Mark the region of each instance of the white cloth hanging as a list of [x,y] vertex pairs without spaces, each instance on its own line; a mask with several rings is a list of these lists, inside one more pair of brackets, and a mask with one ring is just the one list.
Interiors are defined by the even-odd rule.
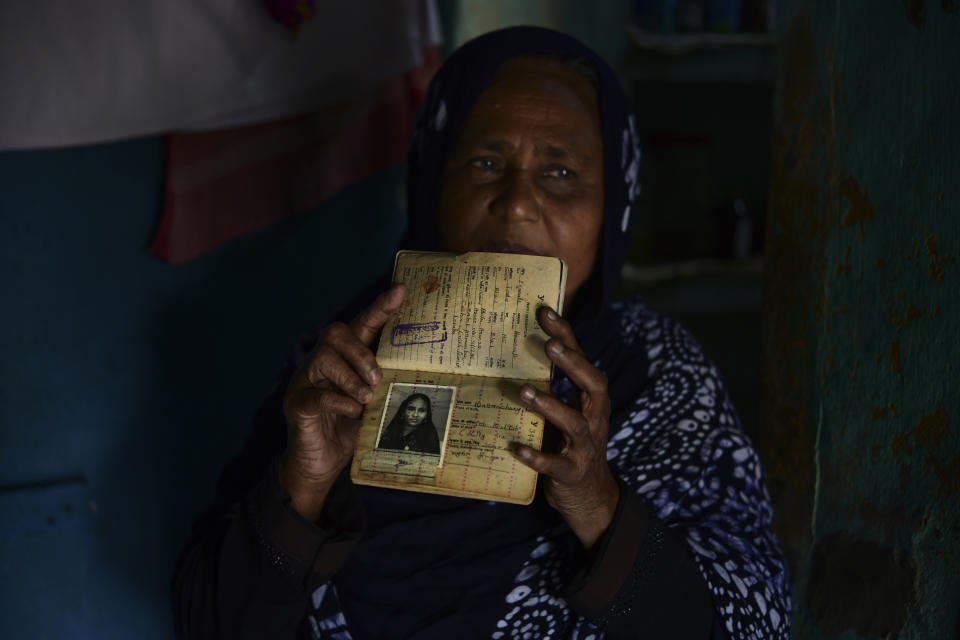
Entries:
[[272,120],[349,100],[420,64],[423,48],[441,41],[434,0],[318,2],[312,20],[301,27],[296,37],[270,17],[260,0],[87,0],[36,0],[0,3],[0,150],[94,143],[173,130],[205,130]]

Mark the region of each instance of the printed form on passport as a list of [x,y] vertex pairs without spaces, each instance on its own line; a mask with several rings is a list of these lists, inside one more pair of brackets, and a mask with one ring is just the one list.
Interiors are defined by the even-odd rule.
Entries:
[[364,412],[350,476],[355,483],[529,505],[536,491],[537,473],[514,458],[509,449],[516,442],[541,449],[545,418],[524,406],[519,399],[519,387],[526,382],[549,393],[552,364],[543,350],[548,337],[537,321],[537,308],[546,305],[562,313],[567,267],[559,258],[526,255],[472,252],[463,254],[403,251],[396,255],[392,281],[407,285],[407,299],[384,327],[376,356],[384,376]]

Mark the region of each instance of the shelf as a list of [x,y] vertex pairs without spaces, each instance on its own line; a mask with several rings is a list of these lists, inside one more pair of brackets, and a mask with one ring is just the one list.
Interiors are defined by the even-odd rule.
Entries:
[[669,314],[685,314],[689,316],[700,316],[724,312],[760,312],[762,306],[763,268],[762,257],[741,261],[704,259],[656,265],[625,265],[616,296],[621,299],[639,296],[648,302],[652,307]]
[[735,33],[708,33],[662,34],[646,32],[634,26],[627,26],[630,45],[620,68],[625,80],[644,83],[739,84],[772,86],[775,78],[775,64],[776,38],[771,34]]
[[763,261],[761,257],[744,260],[698,259],[648,265],[637,265],[629,262],[625,263],[621,275],[623,281],[635,287],[649,287],[675,280],[709,276],[759,276],[763,271]]
[[713,32],[664,34],[645,31],[631,24],[627,29],[630,39],[634,46],[643,51],[666,55],[683,55],[694,52],[705,51],[725,51],[748,48],[773,48],[777,45],[775,35],[768,33],[725,33]]

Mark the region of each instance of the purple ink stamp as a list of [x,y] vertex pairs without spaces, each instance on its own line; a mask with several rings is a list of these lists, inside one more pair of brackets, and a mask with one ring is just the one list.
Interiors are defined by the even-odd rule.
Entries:
[[396,347],[443,342],[447,340],[446,324],[439,321],[420,323],[398,324],[391,330],[391,344]]

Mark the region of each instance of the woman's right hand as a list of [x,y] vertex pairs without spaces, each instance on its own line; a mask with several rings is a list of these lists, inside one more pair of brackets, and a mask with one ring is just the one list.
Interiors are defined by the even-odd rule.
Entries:
[[348,325],[341,322],[331,324],[324,332],[316,347],[292,378],[285,395],[283,407],[288,426],[287,448],[280,462],[280,482],[291,496],[293,508],[308,520],[316,522],[332,485],[353,454],[363,408],[373,397],[372,388],[382,380],[382,374],[370,345],[389,318],[403,304],[407,291],[405,285],[395,285],[380,296]]

